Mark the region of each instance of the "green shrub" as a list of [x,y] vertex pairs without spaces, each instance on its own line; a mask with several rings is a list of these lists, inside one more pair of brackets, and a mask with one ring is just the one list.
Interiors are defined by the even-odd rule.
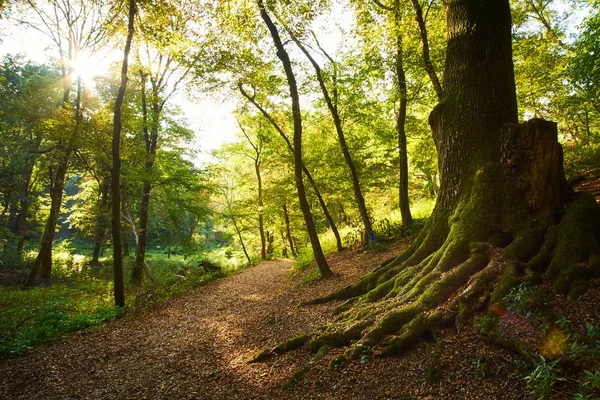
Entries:
[[562,376],[561,368],[557,365],[559,360],[548,362],[544,357],[540,356],[540,360],[532,372],[524,378],[528,392],[537,399],[545,399],[550,395],[556,382],[562,381],[566,380]]

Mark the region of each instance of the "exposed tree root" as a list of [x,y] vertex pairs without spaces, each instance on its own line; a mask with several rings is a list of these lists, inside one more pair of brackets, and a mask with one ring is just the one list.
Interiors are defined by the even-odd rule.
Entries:
[[[560,145],[556,141],[556,126],[545,121],[535,120],[521,125],[508,124],[502,128],[502,160],[500,164],[481,162],[469,181],[462,182],[463,190],[454,204],[444,209],[438,205],[431,218],[412,245],[395,259],[387,261],[356,283],[324,297],[312,300],[304,305],[342,301],[335,311],[336,320],[308,340],[308,349],[315,354],[325,347],[347,347],[344,357],[348,359],[394,355],[406,350],[426,334],[436,337],[442,328],[453,325],[459,328],[470,322],[472,315],[488,307],[504,307],[503,300],[510,289],[522,282],[550,281],[553,291],[578,296],[586,289],[586,281],[600,274],[600,208],[592,196],[585,194],[575,196],[564,178]],[[536,351],[517,339],[504,337],[494,330],[486,333],[488,340],[518,353],[531,363],[537,358]],[[431,368],[431,377],[437,377],[441,345],[441,341]]]

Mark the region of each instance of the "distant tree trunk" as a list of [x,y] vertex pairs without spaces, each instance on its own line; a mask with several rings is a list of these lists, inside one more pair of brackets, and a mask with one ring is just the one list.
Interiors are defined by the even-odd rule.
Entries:
[[245,256],[247,260],[249,265],[252,264],[251,260],[249,256],[242,237],[241,232],[238,226],[234,217],[232,215],[232,220],[234,227],[236,230],[239,240]]
[[[64,151],[54,176],[50,169],[51,183],[51,188],[50,192],[51,202],[50,212],[46,223],[41,245],[38,254],[25,283],[24,287],[32,287],[39,271],[41,278],[48,280],[51,278],[52,266],[52,250],[55,233],[62,200],[66,177],[71,157],[75,148],[74,142],[78,135],[81,122],[83,117],[81,105],[81,78],[79,78],[77,84],[77,94],[75,102],[75,116],[73,132],[64,145]],[[65,105],[68,100],[70,89],[70,82],[69,85],[65,86],[63,99]],[[70,81],[71,77],[65,77],[62,82]]]
[[102,181],[100,200],[98,204],[98,217],[96,229],[95,242],[91,264],[94,265],[98,265],[102,247],[106,233],[107,226],[106,215],[108,204],[108,196],[110,189],[110,184],[108,179]]
[[297,86],[290,59],[282,43],[276,27],[267,13],[262,0],[257,0],[258,5],[261,17],[269,29],[272,38],[277,49],[277,55],[283,64],[290,90],[290,94],[292,102],[292,111],[294,123],[294,160],[296,184],[300,206],[304,216],[305,223],[309,236],[316,262],[320,272],[321,277],[331,277],[332,273],[328,265],[320,243],[314,222],[306,196],[303,178],[302,145],[302,127],[301,116]]
[[168,249],[168,259],[172,258],[171,257],[172,251],[172,234],[170,230],[169,232]]
[[[343,250],[342,241],[337,227],[316,184],[310,172],[303,163],[302,166],[302,170],[309,182],[316,196],[325,217],[334,235],[338,252]],[[248,94],[240,83],[238,86],[241,94],[251,102],[273,126],[285,142],[289,151],[293,156],[295,153],[294,147],[287,136],[283,131],[279,125],[261,105],[257,103],[254,97]]]
[[292,238],[290,227],[290,223],[289,214],[287,206],[288,205],[284,202],[283,207],[282,205],[285,224],[285,228],[287,240],[289,244],[291,254],[295,257],[297,254]]
[[[358,174],[352,157],[348,148],[340,116],[338,111],[337,98],[337,82],[335,82],[335,73],[334,76],[334,99],[332,99],[323,78],[320,66],[297,38],[292,35],[292,38],[311,63],[316,72],[316,76],[325,100],[333,120],[338,139],[344,158],[349,170],[355,198],[363,224],[365,243],[369,243],[375,239],[370,218],[366,206],[360,185]],[[335,64],[333,59],[321,49],[333,65],[335,70]]]
[[[16,227],[16,235],[18,236],[17,249],[18,258],[21,263],[23,260],[23,253],[27,228],[27,221],[30,202],[31,178],[32,178],[36,157],[32,156],[28,158],[23,180],[23,183],[19,208],[20,210],[17,218]],[[42,138],[42,134],[38,132],[32,149],[34,153],[37,152],[41,144]]]
[[112,149],[111,191],[112,199],[112,230],[113,252],[114,294],[116,307],[123,307],[125,304],[123,266],[121,240],[121,212],[120,195],[121,191],[120,178],[120,168],[121,164],[120,153],[120,147],[122,124],[122,106],[128,79],[127,75],[128,67],[128,58],[134,31],[134,23],[136,11],[136,4],[135,0],[129,0],[128,25],[128,30],[121,71],[121,80],[119,89],[115,100],[113,124]]
[[[152,185],[147,179],[143,184],[142,197],[140,203],[140,208],[138,234],[138,242],[136,252],[136,258],[132,274],[132,283],[137,285],[141,284],[143,272],[145,268],[146,262],[145,258],[147,243],[147,233],[149,217],[149,208]],[[145,86],[145,75],[142,73],[142,105],[144,124],[144,133],[146,148],[146,159],[145,166],[146,172],[149,176],[153,169],[156,153],[158,138],[159,121],[162,110],[159,104],[158,94],[154,87],[152,94],[152,126],[148,130],[147,115],[147,106]]]
[[288,250],[286,244],[286,239],[284,231],[284,229],[280,229],[280,234],[282,242],[282,257],[287,258],[289,257]]
[[[121,229],[122,233],[122,246],[123,250],[122,255],[123,258],[130,258],[130,250],[128,240],[128,233],[127,235],[128,227],[124,230],[122,225]],[[121,219],[123,223],[123,216],[127,214],[126,205],[125,192],[122,188],[121,193]]]
[[261,259],[264,260],[267,258],[266,249],[266,244],[263,215],[263,210],[262,181],[260,171],[260,161],[258,158],[255,162],[255,170],[257,179],[258,203],[258,212],[259,230],[261,241]]
[[257,195],[258,211],[259,233],[261,241],[261,259],[265,261],[267,257],[266,248],[267,247],[265,236],[263,210],[263,196],[261,170],[261,162],[262,142],[260,138],[257,138],[257,143],[255,143],[251,140],[243,126],[239,122],[239,125],[245,137],[255,152],[254,156],[249,156],[254,162],[255,173],[257,180]]

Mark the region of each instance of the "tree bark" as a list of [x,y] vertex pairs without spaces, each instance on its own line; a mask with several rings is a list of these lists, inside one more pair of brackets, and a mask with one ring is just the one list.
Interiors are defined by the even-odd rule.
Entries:
[[128,240],[128,234],[127,236],[128,227],[126,226],[124,230],[123,223],[124,223],[123,218],[124,215],[127,215],[125,192],[124,188],[122,187],[120,192],[121,196],[121,217],[122,247],[123,251],[122,252],[122,258],[126,258],[130,257],[130,250]]
[[290,223],[289,214],[287,206],[288,205],[284,202],[283,206],[282,206],[285,224],[285,227],[286,237],[289,244],[290,251],[293,257],[297,255],[292,238],[290,227]]
[[136,4],[135,0],[129,0],[128,23],[128,29],[121,71],[121,80],[119,89],[115,100],[113,124],[112,147],[111,196],[112,194],[112,223],[113,259],[114,291],[115,305],[122,308],[125,304],[122,251],[121,240],[121,211],[120,196],[121,192],[120,175],[120,168],[121,164],[120,153],[120,147],[122,124],[122,106],[128,79],[128,59],[134,32],[134,23],[136,11]]
[[149,206],[152,186],[148,177],[152,174],[155,159],[158,139],[158,133],[160,116],[162,109],[155,84],[153,83],[152,97],[151,101],[152,111],[152,126],[148,129],[147,114],[147,106],[145,86],[145,75],[142,74],[142,104],[144,124],[144,135],[146,147],[146,158],[145,167],[147,176],[143,183],[142,197],[140,203],[140,208],[138,232],[138,241],[136,251],[136,258],[132,274],[132,283],[137,285],[141,284],[143,273],[146,263],[145,258],[147,243],[147,233],[149,217]]
[[396,130],[398,142],[399,162],[399,206],[401,213],[402,221],[404,226],[411,226],[413,221],[410,209],[408,190],[408,165],[407,142],[405,128],[407,113],[408,93],[403,61],[403,51],[402,36],[400,32],[400,11],[397,7],[394,13],[396,32],[396,53],[395,68],[399,97],[399,105],[396,126]]
[[240,242],[241,247],[242,247],[244,254],[248,262],[248,265],[251,265],[252,263],[246,248],[242,237],[241,232],[234,217],[232,215],[232,221]]
[[272,37],[277,51],[277,55],[283,65],[290,90],[290,95],[292,103],[292,110],[294,125],[294,166],[297,190],[301,209],[303,213],[306,226],[319,272],[323,278],[333,276],[325,258],[306,196],[303,178],[302,145],[302,127],[301,116],[297,86],[290,59],[282,43],[277,29],[267,12],[262,0],[257,0],[258,5],[261,17],[267,26]]
[[[28,160],[23,178],[23,183],[19,208],[20,208],[19,214],[17,218],[16,229],[16,235],[18,236],[17,249],[18,258],[21,263],[23,260],[23,253],[27,229],[27,221],[30,202],[31,179],[32,177],[35,164],[35,157],[31,156]],[[35,154],[38,150],[42,140],[42,134],[38,132],[33,146],[32,151]]]

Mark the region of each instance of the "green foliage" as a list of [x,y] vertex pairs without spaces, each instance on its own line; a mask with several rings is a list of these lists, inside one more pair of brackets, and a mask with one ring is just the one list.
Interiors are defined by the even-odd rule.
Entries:
[[117,308],[113,306],[112,291],[112,284],[99,280],[72,280],[46,288],[42,287],[24,291],[19,288],[15,289],[1,289],[0,308],[4,311],[0,315],[0,358],[5,358],[24,353],[31,349],[35,345],[55,340],[62,335],[68,332],[94,327],[116,318],[122,312]]
[[522,283],[517,286],[512,288],[507,295],[503,299],[506,303],[509,310],[518,311],[526,313],[535,307],[539,300],[540,293],[536,288],[526,283]]
[[528,392],[537,399],[543,399],[548,398],[552,391],[555,384],[561,381],[565,381],[565,378],[561,375],[562,371],[558,364],[559,360],[556,360],[548,362],[544,357],[540,356],[540,359],[531,373],[524,378]]

